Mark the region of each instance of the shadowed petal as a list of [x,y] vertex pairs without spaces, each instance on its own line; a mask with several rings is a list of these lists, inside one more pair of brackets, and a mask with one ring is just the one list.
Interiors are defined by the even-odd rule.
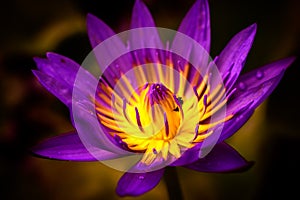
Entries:
[[[96,161],[100,159],[102,160],[113,159],[120,156],[111,152],[96,148],[93,148],[93,154],[96,155],[97,159],[88,151],[81,141],[77,133],[73,132],[54,137],[46,140],[37,145],[38,146],[33,147],[31,151],[36,155],[42,157],[52,159],[72,161]],[[91,150],[91,148],[88,149]]]
[[197,0],[195,3],[188,12],[185,17],[181,23],[179,28],[178,31],[183,33],[191,37],[203,46],[204,50],[205,48],[209,53],[210,47],[210,21],[208,1],[206,0]]
[[228,89],[230,89],[235,82],[239,75],[244,65],[246,58],[251,47],[256,33],[256,24],[254,24],[240,32],[233,37],[221,53],[216,59],[215,62],[221,74],[224,81],[224,86]]
[[232,172],[244,170],[248,169],[254,163],[246,161],[238,152],[227,144],[225,143],[218,143],[208,155],[201,159],[191,164],[184,166],[187,167],[187,168],[202,172]]
[[141,195],[150,190],[154,188],[159,182],[162,177],[164,172],[164,168],[161,169],[156,171],[155,171],[144,173],[126,173],[120,178],[116,191],[119,196],[136,196]]

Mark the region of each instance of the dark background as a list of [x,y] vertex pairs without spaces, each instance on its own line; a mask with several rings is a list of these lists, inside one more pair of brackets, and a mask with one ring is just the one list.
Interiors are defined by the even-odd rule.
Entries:
[[[0,11],[0,96],[0,199],[114,199],[121,199],[114,192],[118,178],[123,174],[98,163],[78,163],[48,160],[34,157],[28,154],[28,149],[41,140],[73,129],[69,121],[69,113],[66,107],[40,85],[30,71],[36,67],[32,59],[35,56],[43,56],[49,51],[60,53],[81,63],[91,49],[88,40],[85,27],[85,17],[88,12],[98,16],[117,32],[124,30],[128,27],[134,0],[115,1],[77,0],[11,0],[1,4]],[[300,65],[298,58],[295,63],[289,68],[279,86],[242,129],[228,141],[247,159],[255,161],[255,165],[247,172],[227,174],[206,174],[178,168],[179,176],[184,195],[188,199],[270,199],[279,198],[290,199],[298,194],[299,166],[300,119],[298,115],[300,99],[299,87]],[[244,72],[284,57],[300,54],[300,1],[296,0],[253,0],[249,1],[227,0],[210,0],[212,36],[212,44],[211,57],[216,56],[222,49],[233,35],[254,22],[258,24],[257,35],[245,67]],[[158,26],[176,30],[181,20],[194,1],[166,0],[145,0]],[[134,199],[167,199],[165,183],[161,181],[157,187],[145,195]]]

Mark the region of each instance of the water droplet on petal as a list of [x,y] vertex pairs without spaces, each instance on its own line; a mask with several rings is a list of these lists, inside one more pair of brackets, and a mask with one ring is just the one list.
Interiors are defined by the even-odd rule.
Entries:
[[239,89],[244,90],[246,89],[246,84],[243,82],[241,82],[238,84],[239,88]]
[[264,75],[262,71],[260,70],[259,69],[256,73],[256,78],[258,79],[262,79]]
[[146,177],[143,176],[139,176],[138,179],[142,180]]

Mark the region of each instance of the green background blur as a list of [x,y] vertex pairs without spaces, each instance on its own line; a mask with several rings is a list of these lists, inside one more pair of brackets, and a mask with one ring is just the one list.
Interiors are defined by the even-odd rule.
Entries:
[[[66,107],[40,85],[31,73],[36,67],[32,59],[33,56],[45,56],[45,52],[52,51],[65,55],[81,63],[91,49],[86,33],[85,18],[89,11],[103,20],[117,32],[124,30],[129,26],[133,0],[114,1],[84,0],[12,0],[1,3],[0,12],[0,149],[0,199],[26,199],[67,200],[121,199],[114,192],[118,180],[122,173],[109,168],[99,163],[80,163],[49,160],[33,157],[28,152],[29,148],[41,140],[73,129],[69,120],[69,113]],[[272,199],[276,198],[291,199],[295,196],[299,196],[299,165],[300,119],[299,115],[300,109],[300,64],[298,60],[289,68],[279,86],[242,129],[227,141],[233,146],[247,159],[255,161],[255,165],[247,172],[226,174],[205,174],[178,167],[179,177],[185,199],[189,200],[200,199],[210,200],[237,199]],[[245,72],[281,58],[293,55],[300,56],[300,0],[253,0],[249,1],[229,0],[210,0],[212,36],[212,44],[211,57],[216,56],[222,49],[233,35],[254,22],[258,23],[257,35],[243,72]],[[166,0],[145,0],[158,26],[176,30],[181,20],[194,1]],[[155,189],[144,195],[136,198],[127,197],[123,199],[168,199],[165,184],[162,180]]]

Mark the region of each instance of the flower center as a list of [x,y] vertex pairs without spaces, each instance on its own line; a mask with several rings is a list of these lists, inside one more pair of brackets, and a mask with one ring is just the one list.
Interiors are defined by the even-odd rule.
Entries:
[[[179,70],[180,77],[178,87],[174,86],[176,82],[173,75],[164,79],[163,74],[158,73],[158,78],[157,82],[148,82],[138,89],[134,89],[125,75],[121,77],[121,84],[116,85],[121,88],[120,93],[115,91],[105,80],[100,80],[95,102],[98,119],[105,129],[112,141],[125,150],[144,154],[140,162],[149,165],[158,160],[174,160],[180,157],[184,151],[194,146],[205,139],[213,133],[214,127],[230,119],[234,115],[229,115],[224,118],[219,118],[215,121],[211,121],[212,116],[225,106],[228,98],[223,98],[225,93],[225,89],[221,84],[216,86],[211,90],[208,80],[208,75],[201,77],[197,74],[193,77],[192,88],[190,91],[186,91],[186,80],[188,76],[188,70],[183,71]],[[188,69],[189,65],[184,68]]]

